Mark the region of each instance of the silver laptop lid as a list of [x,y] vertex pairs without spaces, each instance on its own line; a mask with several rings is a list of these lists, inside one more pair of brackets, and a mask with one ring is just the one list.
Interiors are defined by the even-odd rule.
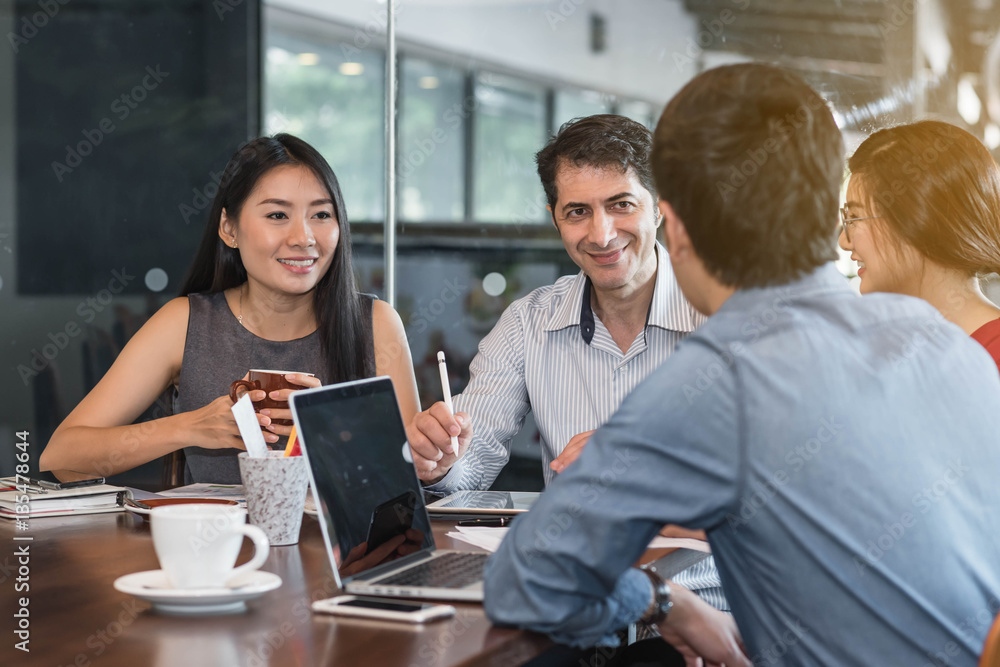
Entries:
[[312,485],[331,565],[343,585],[381,565],[402,564],[400,551],[420,554],[434,550],[434,540],[419,481],[412,463],[404,427],[391,380],[386,376],[294,392],[291,396],[290,403],[301,447],[311,472]]

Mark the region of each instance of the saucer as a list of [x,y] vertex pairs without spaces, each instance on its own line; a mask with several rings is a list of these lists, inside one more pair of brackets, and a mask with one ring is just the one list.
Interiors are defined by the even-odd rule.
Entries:
[[318,511],[313,497],[311,493],[308,493],[305,500],[304,510],[304,514],[315,517],[318,517]]
[[152,570],[122,576],[114,581],[115,589],[151,603],[156,611],[164,614],[179,615],[208,615],[238,613],[246,610],[245,600],[256,598],[279,587],[283,581],[277,574],[256,570],[239,578],[240,585],[230,588],[172,589],[163,570]]

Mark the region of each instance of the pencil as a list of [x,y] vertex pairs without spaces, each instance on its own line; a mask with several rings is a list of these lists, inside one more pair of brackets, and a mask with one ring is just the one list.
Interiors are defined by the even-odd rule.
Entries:
[[291,432],[289,435],[287,444],[283,456],[286,457],[292,456],[293,449],[296,441],[297,435],[295,426],[293,423]]

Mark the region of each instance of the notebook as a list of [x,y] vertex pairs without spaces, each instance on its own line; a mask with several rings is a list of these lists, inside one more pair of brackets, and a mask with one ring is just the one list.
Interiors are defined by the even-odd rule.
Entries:
[[[38,490],[34,485],[25,494],[24,478],[12,478],[0,478],[0,518],[11,519],[32,519],[50,516],[54,517],[124,511],[123,502],[125,496],[132,496],[131,492],[125,488],[106,484],[61,490],[45,489]],[[16,486],[20,481],[23,486]]]
[[482,572],[488,553],[437,550],[420,483],[415,472],[393,386],[389,377],[379,377],[294,392],[289,399],[299,440],[311,474],[311,485],[328,556],[340,587],[350,593],[383,596],[479,601],[483,600]]

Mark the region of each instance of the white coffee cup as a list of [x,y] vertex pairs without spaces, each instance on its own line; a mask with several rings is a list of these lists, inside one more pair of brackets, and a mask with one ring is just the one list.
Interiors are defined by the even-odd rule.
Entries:
[[[154,546],[160,565],[172,587],[179,589],[210,588],[222,588],[241,575],[259,569],[267,558],[269,550],[268,538],[262,530],[246,523],[247,510],[234,506],[211,504],[186,504],[153,508],[151,515],[151,530]],[[234,568],[245,535],[255,544],[255,555],[248,563]]]

